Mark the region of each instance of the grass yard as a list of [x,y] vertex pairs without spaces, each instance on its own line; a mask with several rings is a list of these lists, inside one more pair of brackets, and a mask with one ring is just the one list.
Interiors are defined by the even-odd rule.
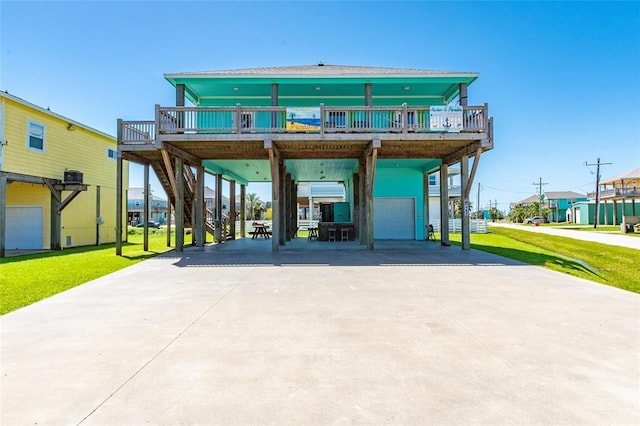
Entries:
[[[149,251],[143,251],[142,230],[129,228],[128,243],[123,244],[123,257],[115,256],[115,244],[108,244],[96,247],[71,248],[59,251],[5,258],[0,258],[0,315],[10,312],[89,281],[116,271],[172,249],[166,246],[166,230],[151,230],[149,237]],[[191,235],[185,235],[185,244],[191,244]]]
[[[481,250],[534,265],[541,266],[571,275],[638,293],[640,293],[640,278],[638,261],[640,257],[637,250],[609,245],[535,233],[506,228],[495,228],[490,229],[489,234],[471,234],[471,245],[473,249]],[[461,234],[450,234],[451,241],[460,244]]]

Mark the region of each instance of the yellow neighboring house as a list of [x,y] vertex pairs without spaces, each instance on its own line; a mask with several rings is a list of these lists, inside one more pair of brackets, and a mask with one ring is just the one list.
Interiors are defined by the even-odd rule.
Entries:
[[[114,137],[38,106],[5,92],[0,92],[0,257],[4,257],[7,250],[24,249],[55,249],[115,242],[117,142]],[[128,182],[128,163],[123,164],[123,180]]]

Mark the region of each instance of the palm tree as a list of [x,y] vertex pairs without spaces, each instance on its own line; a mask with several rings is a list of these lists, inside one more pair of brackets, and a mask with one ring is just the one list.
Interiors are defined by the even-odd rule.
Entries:
[[253,220],[257,219],[257,216],[262,209],[264,204],[257,194],[253,193],[248,193],[246,196],[246,204],[247,216],[249,220]]

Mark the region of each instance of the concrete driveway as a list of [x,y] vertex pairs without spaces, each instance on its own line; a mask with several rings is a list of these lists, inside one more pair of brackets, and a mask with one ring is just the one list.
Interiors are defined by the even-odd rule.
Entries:
[[595,242],[610,245],[640,250],[640,238],[630,235],[625,235],[618,232],[610,233],[574,230],[569,228],[538,226],[500,222],[496,222],[488,224],[491,226],[503,227],[525,231],[545,234],[570,238],[585,241]]
[[243,242],[154,258],[1,317],[1,425],[278,424],[640,424],[640,299],[639,295],[483,253],[425,242],[379,243],[373,253],[347,243],[318,243],[315,250],[270,252],[269,240],[241,250]]

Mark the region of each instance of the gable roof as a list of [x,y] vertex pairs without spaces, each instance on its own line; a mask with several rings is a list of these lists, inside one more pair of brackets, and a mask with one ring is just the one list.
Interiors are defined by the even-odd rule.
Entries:
[[[143,188],[141,187],[130,187],[127,192],[127,196],[129,200],[143,200],[144,198]],[[150,196],[150,200],[153,201],[166,201],[166,200],[151,193]]]
[[545,191],[543,196],[547,199],[570,199],[587,198],[586,195],[578,193],[571,191]]
[[610,178],[606,180],[602,180],[599,184],[609,184],[617,182],[624,180],[640,179],[640,166]]
[[528,204],[539,201],[539,195],[537,194],[535,194],[515,203],[513,203],[513,205],[524,204]]
[[226,70],[219,70],[192,72],[170,73],[165,74],[165,78],[190,77],[243,77],[281,76],[286,77],[345,77],[349,76],[358,77],[366,76],[401,77],[468,77],[477,78],[479,73],[468,72],[428,70],[424,69],[377,67],[367,66],[330,65],[319,63],[319,64],[295,66],[268,67]]
[[33,109],[50,116],[66,122],[70,125],[72,124],[74,126],[79,127],[112,140],[112,141],[116,142],[116,138],[108,134],[84,124],[81,123],[64,116],[51,111],[49,108],[46,109],[9,93],[6,89],[5,91],[0,91],[0,98],[5,98],[27,107]]

